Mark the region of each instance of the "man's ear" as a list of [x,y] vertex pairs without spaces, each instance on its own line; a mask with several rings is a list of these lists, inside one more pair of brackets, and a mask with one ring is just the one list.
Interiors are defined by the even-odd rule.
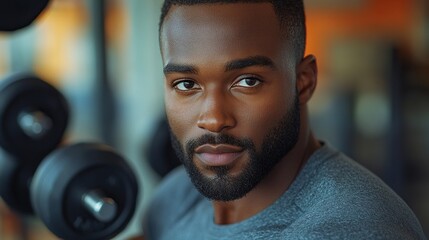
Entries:
[[312,96],[317,84],[317,76],[318,72],[316,58],[312,55],[308,55],[298,64],[297,69],[297,76],[296,83],[299,99],[300,104],[305,104],[309,101]]

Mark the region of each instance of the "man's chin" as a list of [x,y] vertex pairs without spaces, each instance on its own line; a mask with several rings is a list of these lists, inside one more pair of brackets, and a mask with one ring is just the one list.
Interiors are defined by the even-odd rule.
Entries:
[[209,174],[202,173],[201,171],[195,172],[195,169],[188,171],[190,176],[191,180],[197,189],[202,195],[211,200],[220,201],[231,201],[239,199],[245,196],[253,187],[249,182],[244,179],[242,175],[237,176],[229,174],[228,171],[227,166],[223,166],[221,167],[216,167],[216,169],[211,169]]

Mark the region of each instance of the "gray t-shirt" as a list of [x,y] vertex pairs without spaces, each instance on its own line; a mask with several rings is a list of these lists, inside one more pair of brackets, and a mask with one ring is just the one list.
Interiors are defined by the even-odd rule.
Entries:
[[426,239],[417,218],[403,200],[398,196],[376,176],[349,158],[326,144],[312,155],[288,190],[273,204],[257,214],[238,223],[227,225],[216,225],[213,220],[214,214],[211,202],[198,193],[182,166],[174,170],[160,185],[152,200],[144,220],[144,236],[150,240],[193,240],[226,239],[230,240],[251,239],[399,239]]

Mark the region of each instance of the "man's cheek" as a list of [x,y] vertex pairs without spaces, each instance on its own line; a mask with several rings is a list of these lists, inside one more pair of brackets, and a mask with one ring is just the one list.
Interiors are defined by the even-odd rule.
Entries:
[[183,149],[185,143],[187,138],[187,132],[189,132],[189,127],[190,125],[188,121],[190,120],[186,118],[186,113],[175,111],[168,111],[167,109],[167,116],[170,128],[170,130],[174,135],[182,148]]

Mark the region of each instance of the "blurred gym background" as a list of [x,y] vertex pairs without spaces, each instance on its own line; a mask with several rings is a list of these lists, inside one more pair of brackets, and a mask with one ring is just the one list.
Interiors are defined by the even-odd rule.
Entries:
[[[308,37],[307,53],[312,53],[317,57],[319,66],[319,85],[310,105],[312,125],[318,137],[331,143],[380,176],[407,202],[417,215],[427,235],[429,235],[429,7],[428,0],[305,0],[307,13]],[[153,190],[160,178],[148,164],[148,150],[152,145],[163,117],[163,75],[158,43],[158,21],[162,0],[51,0],[48,7],[31,26],[11,33],[0,32],[0,79],[12,72],[31,71],[60,89],[65,95],[71,106],[71,118],[65,142],[92,140],[110,144],[128,159],[139,177],[143,189],[136,214],[127,228],[117,239],[124,239],[141,233],[140,225],[143,211]],[[4,240],[57,239],[35,218],[22,217],[12,212],[0,201],[0,238]]]

